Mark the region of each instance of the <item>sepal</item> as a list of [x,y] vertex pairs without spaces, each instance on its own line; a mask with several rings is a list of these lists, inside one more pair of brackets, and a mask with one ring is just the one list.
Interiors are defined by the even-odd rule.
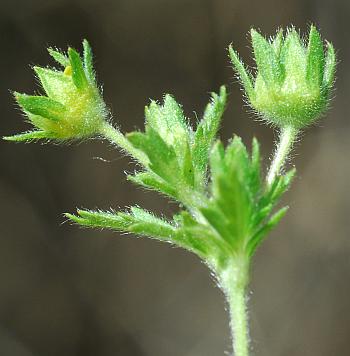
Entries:
[[38,115],[47,118],[48,120],[59,121],[62,116],[66,110],[66,107],[60,103],[48,97],[42,96],[32,96],[15,92],[14,94],[16,99],[18,103],[25,112],[29,114]]
[[282,77],[282,68],[275,51],[273,46],[262,36],[256,30],[252,29],[251,32],[252,44],[253,48],[258,71],[261,75],[265,82],[267,86],[276,86],[280,84]]
[[58,63],[64,68],[69,66],[70,64],[69,58],[63,53],[60,50],[52,48],[48,48],[48,51],[49,53],[53,58]]
[[253,78],[252,76],[239,57],[238,53],[233,49],[232,45],[230,45],[229,48],[229,55],[231,62],[235,69],[238,75],[238,77],[243,87],[248,99],[250,100],[254,100],[255,93],[254,91]]
[[325,92],[328,93],[330,92],[334,83],[335,78],[336,62],[336,56],[335,51],[333,45],[329,42],[327,42],[327,50],[325,60],[325,67],[323,76],[322,87]]
[[73,82],[77,89],[85,89],[88,87],[88,83],[86,75],[82,61],[79,54],[75,49],[69,47],[68,51],[68,55],[71,67],[72,74],[71,74]]
[[323,77],[325,66],[325,60],[324,55],[323,44],[322,39],[319,33],[313,25],[312,25],[310,30],[309,39],[307,50],[306,65],[307,65],[306,72],[307,79],[310,86],[314,85],[319,89],[322,85]]

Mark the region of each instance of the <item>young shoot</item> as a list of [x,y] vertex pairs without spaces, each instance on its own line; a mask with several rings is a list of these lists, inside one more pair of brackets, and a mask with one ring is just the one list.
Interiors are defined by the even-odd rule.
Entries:
[[249,339],[246,296],[249,280],[251,260],[261,243],[287,212],[288,207],[278,207],[280,199],[289,188],[295,173],[295,168],[284,173],[282,169],[298,132],[316,121],[327,110],[334,81],[336,60],[333,46],[327,42],[325,48],[320,35],[315,27],[311,26],[307,44],[295,29],[279,30],[274,38],[268,40],[252,28],[251,35],[257,69],[254,75],[249,72],[231,45],[229,49],[230,58],[244,89],[250,105],[267,123],[277,127],[280,131],[280,140],[270,169],[266,177],[262,169],[258,139],[253,138],[250,150],[236,134],[226,146],[217,137],[226,105],[227,97],[226,87],[222,86],[217,93],[213,93],[196,127],[191,126],[180,105],[172,95],[166,94],[162,102],[152,101],[145,107],[145,130],[123,134],[111,121],[110,114],[96,81],[91,48],[84,39],[82,56],[70,47],[66,53],[50,48],[49,53],[63,69],[33,67],[44,92],[42,96],[14,93],[15,99],[32,125],[32,130],[3,138],[10,141],[24,141],[43,140],[62,144],[94,137],[109,140],[115,147],[138,163],[139,171],[127,177],[130,182],[155,191],[178,203],[179,209],[175,215],[166,219],[136,206],[120,212],[84,210],[64,214],[70,221],[85,227],[110,229],[168,242],[196,254],[212,271],[227,300],[231,322],[233,352],[235,356],[249,356]]

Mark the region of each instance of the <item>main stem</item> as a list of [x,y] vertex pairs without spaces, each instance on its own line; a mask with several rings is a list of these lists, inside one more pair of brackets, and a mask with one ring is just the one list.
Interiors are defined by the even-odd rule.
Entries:
[[249,278],[249,272],[248,274],[249,264],[246,260],[241,261],[236,261],[227,269],[221,274],[221,286],[226,296],[229,308],[231,333],[234,356],[249,356],[249,329],[247,311],[247,300],[246,291]]
[[268,174],[267,177],[267,184],[270,185],[272,184],[275,178],[280,172],[290,152],[298,133],[298,130],[290,126],[288,126],[281,129],[279,142]]

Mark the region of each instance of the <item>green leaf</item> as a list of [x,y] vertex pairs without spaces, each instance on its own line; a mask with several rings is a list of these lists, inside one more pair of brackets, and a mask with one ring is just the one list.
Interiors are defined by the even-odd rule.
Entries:
[[66,67],[70,65],[70,63],[69,59],[65,54],[61,53],[58,49],[48,48],[48,51],[51,56],[60,64],[64,67]]
[[268,86],[274,86],[280,84],[282,79],[282,74],[283,74],[281,66],[277,58],[274,48],[263,36],[259,34],[256,30],[252,29],[251,32],[252,43],[254,51],[255,58],[258,69],[258,71],[261,75],[263,79]]
[[251,223],[251,227],[253,230],[257,227],[261,225],[268,217],[272,211],[274,207],[274,204],[268,202],[268,201],[264,203],[263,205],[261,201],[258,201],[254,212],[252,216]]
[[86,39],[84,39],[83,44],[83,50],[84,66],[85,72],[88,80],[92,83],[96,82],[95,81],[95,73],[93,67],[93,57],[92,50],[90,45]]
[[182,160],[182,170],[181,175],[183,176],[187,186],[194,188],[195,186],[195,182],[194,169],[192,157],[191,152],[190,146],[186,144],[184,154]]
[[[172,243],[193,252],[208,263],[213,270],[220,271],[237,257],[251,256],[267,234],[279,221],[286,212],[286,207],[271,216],[271,212],[281,196],[288,188],[294,174],[294,169],[283,176],[278,176],[272,184],[266,186],[261,180],[260,151],[257,139],[253,139],[251,156],[239,136],[234,137],[225,150],[220,140],[215,144],[210,153],[210,167],[211,175],[210,192],[200,193],[193,188],[188,190],[189,184],[184,178],[185,174],[182,169],[187,165],[178,166],[176,153],[172,146],[167,145],[153,128],[148,126],[145,133],[136,132],[129,134],[128,138],[133,145],[144,152],[150,159],[149,171],[138,173],[127,178],[138,184],[161,192],[182,202],[184,190],[189,196],[186,206],[188,210],[182,211],[170,222],[159,218],[148,212],[137,207],[131,208],[130,212],[108,212],[79,210],[77,215],[65,214],[73,221],[83,226],[113,229],[151,237]],[[192,161],[189,155],[188,162]]]
[[173,147],[167,145],[155,130],[151,128],[148,128],[146,133],[134,132],[127,135],[128,140],[132,143],[134,147],[146,153],[150,161],[150,165],[149,168],[155,173],[166,181],[176,184],[179,178],[175,172],[181,172],[180,168],[178,164],[177,157]]
[[204,194],[209,151],[218,129],[220,120],[224,110],[226,101],[226,90],[224,86],[220,90],[220,95],[212,94],[212,102],[207,106],[203,118],[199,124],[195,135],[186,121],[181,107],[170,94],[165,96],[163,105],[159,105],[153,101],[145,108],[146,124],[146,133],[136,132],[127,135],[128,139],[135,148],[145,153],[151,163],[145,168],[158,176],[168,185],[160,189],[158,181],[156,190],[165,189],[164,194],[174,197],[174,193],[169,191],[168,186],[172,186],[177,191],[176,198],[187,206],[190,201],[201,201],[200,194]]
[[65,106],[58,102],[54,100],[47,97],[41,96],[32,96],[15,92],[14,94],[16,99],[19,104],[25,111],[35,115],[39,115],[54,121],[59,121],[66,110]]
[[272,204],[276,203],[284,193],[288,190],[296,172],[296,168],[293,168],[284,175],[276,177],[275,181],[276,183],[277,184],[272,184],[270,190],[269,195],[269,199]]
[[220,89],[220,94],[212,93],[211,96],[211,102],[207,106],[204,113],[203,118],[199,123],[194,136],[193,150],[192,156],[194,165],[201,175],[206,175],[210,149],[217,134],[219,127],[226,105],[227,98],[226,87],[222,86]]
[[150,189],[155,190],[161,193],[176,199],[178,198],[177,191],[173,185],[169,184],[161,178],[151,172],[140,172],[133,175],[127,175],[128,180],[134,183]]
[[261,164],[260,149],[258,140],[254,137],[252,143],[251,167],[250,174],[250,182],[252,193],[256,195],[258,194],[261,186]]
[[180,128],[185,131],[187,131],[187,126],[183,111],[181,107],[171,95],[167,94],[166,94],[164,99],[164,103],[162,109],[163,113],[162,113],[166,120],[169,127],[175,129]]
[[130,232],[149,236],[153,236],[171,241],[172,236],[174,235],[175,229],[171,224],[162,219],[158,218],[151,213],[137,207],[131,207],[131,215],[124,214],[124,216],[130,216],[132,223],[128,228]]
[[229,54],[231,61],[232,64],[238,75],[246,93],[250,101],[254,99],[254,91],[253,80],[251,75],[247,69],[245,67],[243,63],[240,59],[239,56],[233,48],[231,44],[229,47]]
[[267,188],[259,197],[257,201],[256,207],[252,221],[252,226],[255,227],[260,225],[268,216],[276,205],[283,194],[288,190],[297,170],[293,169],[282,176],[277,176],[271,185],[267,186]]
[[[148,182],[141,181],[136,177],[136,182],[145,185],[172,197],[186,205],[195,204],[203,200],[200,196],[203,192],[205,188],[205,177],[203,173],[199,171],[196,159],[193,155],[195,154],[193,134],[191,127],[187,124],[181,107],[172,96],[166,95],[162,106],[153,101],[149,106],[145,108],[146,124],[146,128],[145,133],[137,132],[130,133],[126,136],[133,147],[141,151],[146,155],[150,162],[145,170],[160,178],[156,183],[152,177],[150,185],[150,176],[147,176]],[[209,123],[209,120],[215,121],[213,109],[212,110],[212,117],[209,118],[209,110],[207,113],[205,128],[205,133],[209,138],[208,129],[215,131],[215,122]],[[219,101],[225,98],[216,97],[217,103],[214,105],[219,106]],[[225,90],[222,88],[221,94],[225,97]],[[206,141],[207,149],[208,151],[210,142]],[[217,109],[215,115],[219,116],[218,107]],[[142,175],[142,179],[146,176]]]
[[211,172],[215,172],[216,175],[223,174],[221,175],[225,174],[225,149],[223,143],[219,140],[217,140],[210,153],[210,168]]
[[177,244],[190,250],[202,258],[209,262],[213,262],[217,259],[216,252],[219,250],[224,251],[229,255],[229,246],[217,236],[215,234],[209,227],[196,221],[187,211],[183,211],[175,217],[177,224],[177,229],[176,240]]
[[284,216],[288,210],[288,207],[285,207],[281,209],[270,218],[268,222],[261,227],[249,241],[247,248],[250,256],[252,256],[256,250],[256,249],[267,235],[279,222]]
[[126,213],[118,212],[120,213],[98,211],[80,210],[77,211],[78,216],[67,213],[64,215],[77,224],[88,227],[111,229],[119,231],[125,231],[137,234],[160,239],[170,241],[175,232],[175,228],[164,220],[156,217],[150,213],[137,207],[132,207],[130,213]]
[[321,86],[323,78],[324,64],[324,58],[323,45],[321,37],[319,33],[313,25],[312,25],[310,30],[308,47],[307,50],[307,61],[306,76],[310,86],[315,86],[318,88]]
[[228,147],[223,155],[223,146],[219,143],[214,146],[211,156],[211,169],[212,181],[211,185],[212,197],[208,203],[208,207],[201,208],[201,211],[207,220],[225,241],[229,243],[233,250],[246,238],[249,233],[248,229],[250,224],[253,203],[251,200],[249,189],[249,180],[245,181],[245,177],[249,176],[249,160],[244,146],[239,138],[235,137]]
[[258,141],[254,139],[252,145],[252,153],[250,158],[245,146],[240,138],[236,136],[225,150],[221,142],[217,142],[212,150],[210,158],[211,178],[211,195],[208,201],[199,209],[216,236],[227,244],[220,247],[224,255],[240,253],[246,249],[249,254],[253,252],[265,236],[278,222],[285,212],[284,208],[270,218],[271,213],[281,196],[289,187],[296,170],[289,171],[286,175],[277,177],[272,185],[266,187],[261,180],[261,172],[260,151]]
[[82,89],[86,87],[88,84],[87,80],[82,61],[79,54],[75,49],[71,48],[68,49],[68,54],[71,66],[72,66],[72,78],[75,85],[78,89]]
[[327,42],[327,52],[326,54],[324,71],[322,86],[323,88],[327,93],[332,87],[335,79],[336,61],[336,56],[335,51],[333,45],[329,42]]
[[162,139],[168,146],[172,146],[179,157],[183,155],[189,140],[189,127],[188,127],[181,107],[170,94],[164,96],[164,105],[159,105],[153,100],[149,106],[145,108],[146,125],[150,127],[159,134]]
[[229,144],[226,149],[225,158],[225,163],[228,170],[238,176],[241,181],[249,180],[250,172],[250,166],[251,162],[250,162],[247,150],[240,137],[235,135],[233,139]]
[[152,238],[171,243],[195,253],[202,258],[210,262],[215,260],[213,252],[223,243],[216,239],[210,232],[206,226],[199,224],[188,213],[184,211],[176,217],[176,222],[169,222],[163,219],[157,217],[151,213],[138,207],[132,207],[129,212],[118,212],[78,210],[76,215],[68,213],[64,215],[73,222],[85,227],[108,229],[135,234]]
[[132,143],[145,152],[151,161],[151,165],[149,168],[165,180],[177,187],[186,186],[193,187],[195,183],[194,178],[194,170],[192,160],[192,154],[190,144],[190,134],[192,137],[192,130],[187,124],[181,107],[172,96],[167,94],[164,99],[164,105],[159,105],[153,100],[149,106],[145,108],[146,124],[146,136],[139,136],[135,139],[131,138]]

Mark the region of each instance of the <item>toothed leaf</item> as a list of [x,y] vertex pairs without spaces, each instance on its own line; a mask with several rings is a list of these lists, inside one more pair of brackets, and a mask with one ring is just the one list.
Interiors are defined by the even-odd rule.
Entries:
[[207,106],[204,113],[203,118],[198,125],[194,136],[193,151],[192,155],[193,157],[193,163],[201,176],[206,174],[210,149],[217,134],[226,105],[227,95],[225,86],[220,87],[220,94],[212,93],[211,102]]
[[146,153],[150,161],[150,169],[155,173],[168,182],[175,182],[178,178],[174,176],[174,172],[179,172],[180,170],[177,159],[176,154],[173,147],[167,145],[155,130],[151,128],[149,128],[146,133],[136,132],[131,133],[127,135],[128,140],[134,145],[134,147]]
[[134,183],[142,186],[146,188],[155,190],[161,193],[169,196],[173,198],[177,199],[177,193],[176,188],[171,185],[158,176],[149,172],[140,172],[133,175],[128,175],[128,180],[129,180]]
[[153,101],[151,103],[145,110],[146,122],[148,126],[157,131],[167,145],[172,146],[179,157],[183,155],[184,151],[189,139],[188,133],[188,129],[181,106],[178,104],[172,96],[167,94],[164,98],[164,105],[159,105]]
[[118,212],[119,213],[96,211],[78,210],[77,215],[65,214],[72,221],[80,225],[88,227],[95,227],[130,232],[150,237],[153,237],[164,240],[171,241],[171,238],[175,231],[174,227],[165,221],[142,209],[133,206],[130,213]]
[[279,222],[284,216],[288,210],[288,207],[283,207],[285,208],[282,208],[269,219],[267,223],[262,226],[253,236],[249,241],[247,246],[249,255],[252,256],[256,250],[258,246],[262,243],[263,240],[267,235]]

